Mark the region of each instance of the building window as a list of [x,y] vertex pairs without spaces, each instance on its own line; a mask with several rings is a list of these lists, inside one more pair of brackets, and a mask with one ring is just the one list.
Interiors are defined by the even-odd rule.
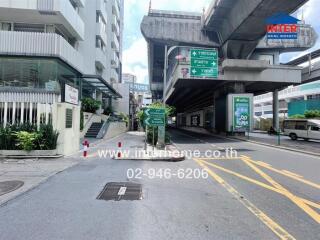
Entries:
[[50,91],[61,92],[61,83],[67,83],[76,88],[79,84],[78,78],[78,74],[73,70],[62,62],[56,59],[34,58],[12,57],[2,57],[0,60],[0,87],[14,87],[34,89],[44,89]]
[[5,31],[11,31],[12,29],[12,24],[7,22],[4,22],[0,23],[0,30]]
[[43,24],[34,24],[18,23],[14,23],[14,31],[27,32],[45,32],[45,25]]
[[310,100],[316,99],[320,99],[320,94],[314,94],[316,95],[311,95],[307,96],[307,99]]

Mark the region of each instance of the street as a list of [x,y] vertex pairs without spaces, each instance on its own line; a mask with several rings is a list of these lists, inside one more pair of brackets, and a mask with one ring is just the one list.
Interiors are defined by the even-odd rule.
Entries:
[[[233,147],[238,153],[237,158],[212,158],[194,157],[181,162],[160,162],[111,160],[111,158],[100,159],[97,151],[103,149],[114,149],[119,141],[123,142],[125,150],[143,146],[143,137],[130,132],[112,140],[103,142],[91,149],[88,160],[82,160],[76,165],[52,177],[44,183],[0,207],[0,239],[118,239],[268,239],[320,239],[320,218],[319,211],[320,193],[319,158],[298,153],[232,140],[175,130],[171,130],[172,140],[180,150],[199,150],[202,154],[209,150],[220,150]],[[106,183],[131,181],[142,184],[143,196],[141,200],[131,201],[105,201],[96,199]],[[198,170],[206,169],[209,175],[200,177],[183,175],[175,175],[181,168],[186,173],[187,169]],[[150,170],[170,169],[171,176],[151,175]],[[141,169],[145,174],[128,179],[128,169]]]

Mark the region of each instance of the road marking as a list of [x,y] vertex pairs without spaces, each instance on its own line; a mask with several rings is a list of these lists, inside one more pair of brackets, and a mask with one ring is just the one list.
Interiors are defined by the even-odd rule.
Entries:
[[303,176],[297,174],[287,170],[282,170],[283,173],[293,176],[299,178],[303,178]]
[[278,224],[269,217],[252,203],[248,200],[243,198],[241,194],[234,188],[218,175],[210,169],[200,160],[193,159],[199,164],[199,165],[207,171],[210,176],[220,184],[239,201],[251,212],[261,221],[277,235],[280,239],[287,240],[294,240],[295,238],[291,235],[284,229]]
[[119,192],[118,190],[118,195],[121,196],[125,195],[127,188],[128,187],[120,187]]
[[247,160],[248,159],[243,158],[242,161],[244,162],[252,169],[267,181],[272,185],[283,192],[283,194],[305,212],[318,223],[320,224],[320,215],[298,197],[296,196],[277,182],[272,178],[257,167],[252,163]]
[[255,164],[263,167],[267,169],[283,175],[291,178],[318,189],[320,189],[320,185],[316,183],[314,183],[310,181],[303,178],[304,177],[299,175],[295,173],[294,173],[284,170],[279,170],[274,168],[267,164],[260,161],[253,161],[253,160],[249,158],[245,158],[249,161]]
[[[255,184],[259,186],[275,192],[285,196],[285,193],[281,190],[274,187],[266,184],[262,182],[256,180],[240,174],[238,173],[211,163],[199,159],[199,161],[200,161],[205,164],[213,167],[217,169],[230,174],[238,177],[251,183]],[[315,203],[309,200],[303,199],[305,198],[300,198],[303,202],[313,207],[320,209],[320,204]]]

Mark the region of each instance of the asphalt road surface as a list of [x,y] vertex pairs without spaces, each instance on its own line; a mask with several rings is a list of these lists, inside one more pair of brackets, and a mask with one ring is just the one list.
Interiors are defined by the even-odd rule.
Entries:
[[[194,152],[194,156],[182,162],[117,161],[106,158],[101,159],[94,153],[91,158],[53,177],[38,187],[0,207],[0,239],[13,240],[61,239],[120,240],[207,239],[263,239],[267,240],[278,239],[320,239],[320,173],[320,158],[252,144],[245,142],[227,140],[199,134],[188,133],[175,130],[171,132],[174,143],[182,150]],[[143,185],[143,199],[135,201],[105,201],[96,199],[107,182],[132,181]],[[127,149],[143,146],[143,138],[129,133],[111,141],[100,144],[95,150],[115,148],[117,142],[122,141]],[[128,170],[135,170],[134,178],[128,177]],[[219,149],[221,156],[217,155]]]

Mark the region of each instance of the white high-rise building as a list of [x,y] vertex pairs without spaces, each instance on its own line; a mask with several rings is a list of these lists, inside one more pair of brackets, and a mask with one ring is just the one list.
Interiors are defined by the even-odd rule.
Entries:
[[[121,64],[123,17],[124,0],[0,0],[0,7],[0,123],[31,121],[36,115],[31,113],[37,109],[39,103],[44,104],[51,104],[57,102],[68,102],[77,101],[84,97],[91,97],[101,100],[122,97],[111,85],[121,81]],[[69,100],[70,89],[79,93],[78,99]]]

